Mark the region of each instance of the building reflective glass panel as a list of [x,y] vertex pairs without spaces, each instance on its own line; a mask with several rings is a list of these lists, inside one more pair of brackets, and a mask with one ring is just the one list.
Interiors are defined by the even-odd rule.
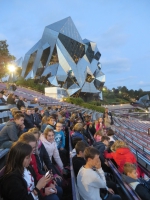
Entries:
[[51,57],[50,61],[48,65],[52,65],[59,62],[58,57],[56,46],[57,45],[55,45],[52,56]]
[[95,54],[94,58],[97,60],[99,60],[101,56],[100,52],[99,51]]
[[30,59],[29,59],[26,69],[24,78],[25,77],[26,77],[31,70],[33,66],[35,58],[36,58],[37,52],[36,50],[35,52],[30,55]]
[[46,66],[47,61],[50,54],[50,47],[49,47],[45,49],[44,48],[41,59],[41,64],[42,62],[43,67]]
[[90,63],[91,63],[93,58],[94,58],[94,52],[91,47],[91,44],[89,42],[88,47],[86,53],[86,55]]
[[76,64],[80,58],[82,58],[85,52],[85,46],[82,44],[64,35],[60,33],[58,37],[68,52]]

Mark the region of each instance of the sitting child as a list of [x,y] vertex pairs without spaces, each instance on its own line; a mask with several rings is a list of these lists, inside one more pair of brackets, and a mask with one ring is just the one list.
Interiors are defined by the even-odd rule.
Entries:
[[138,179],[138,177],[136,165],[135,165],[131,163],[125,163],[124,168],[124,172],[123,170],[124,174],[122,176],[124,181],[126,182],[132,187],[142,200],[149,200],[150,198],[150,181],[146,181],[143,179]]
[[75,148],[77,155],[76,155],[72,158],[74,173],[75,171],[75,175],[76,177],[81,167],[86,164],[86,162],[84,158],[84,151],[87,146],[83,141],[78,141],[76,145],[75,144]]
[[44,136],[43,134],[41,134],[40,139],[45,147],[47,151],[51,161],[52,161],[52,157],[53,155],[54,159],[59,167],[62,173],[63,169],[63,164],[59,155],[58,148],[57,150],[57,145],[54,138],[54,131],[52,129],[48,128],[46,128],[44,132]]

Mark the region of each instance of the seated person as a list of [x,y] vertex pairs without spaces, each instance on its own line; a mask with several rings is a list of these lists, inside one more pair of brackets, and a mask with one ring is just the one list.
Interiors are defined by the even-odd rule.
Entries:
[[78,174],[77,177],[77,182],[78,190],[81,196],[84,200],[100,200],[102,199],[100,195],[101,195],[100,188],[106,189],[108,191],[104,197],[103,199],[107,199],[111,200],[116,199],[114,200],[119,200],[121,199],[120,196],[114,194],[113,190],[109,188],[107,188],[105,176],[103,171],[101,167],[101,163],[99,157],[99,151],[96,149],[92,147],[87,147],[84,152],[84,156],[86,161],[86,164],[80,169]]
[[142,200],[149,200],[150,198],[150,181],[148,181],[148,182],[143,179],[138,179],[138,177],[136,165],[135,165],[131,163],[125,163],[123,172],[125,173],[122,176],[124,181],[130,185],[132,187]]
[[[106,151],[104,152],[104,156],[105,158],[114,159],[114,160],[116,163],[118,167],[118,169],[122,174],[124,165],[127,162],[134,164],[137,164],[137,161],[135,156],[130,150],[126,143],[123,141],[118,140],[112,145],[111,149],[115,150],[114,151],[114,152],[109,153]],[[138,177],[143,176],[143,175],[140,169],[138,167]]]
[[47,128],[46,128],[44,132],[44,134],[41,134],[40,139],[45,147],[48,153],[49,157],[52,163],[52,156],[59,167],[61,171],[62,174],[63,170],[63,164],[59,155],[58,148],[57,150],[57,145],[54,138],[54,133],[53,129]]
[[[60,176],[60,173],[52,163],[46,150],[43,144],[39,139],[40,135],[39,129],[37,128],[31,128],[33,129],[29,129],[28,133],[32,133],[37,140],[38,144],[37,146],[38,146],[38,156],[40,159],[40,163],[38,158],[37,160],[38,170],[40,174],[46,175],[45,174],[46,172],[45,167],[48,170],[52,170],[53,173],[55,178],[61,179],[61,177],[57,175],[59,174]],[[24,140],[22,141],[27,140],[27,136],[25,136],[25,132],[19,139],[19,140],[21,139]],[[37,159],[37,156],[36,157]]]
[[103,118],[101,116],[98,120],[98,123],[96,125],[96,131],[101,130],[103,130],[105,127],[103,120]]
[[114,141],[115,142],[114,138],[113,137],[115,133],[114,132],[112,129],[110,129],[107,131],[107,135],[110,139],[110,141]]
[[[0,184],[0,188],[2,199],[26,200],[40,200],[44,199],[45,200],[49,200],[53,199],[58,200],[58,198],[49,198],[50,195],[53,195],[50,197],[57,197],[56,194],[56,190],[55,193],[51,192],[50,189],[52,187],[46,188],[45,187],[46,185],[51,179],[50,175],[46,176],[47,177],[44,176],[37,182],[33,168],[29,165],[31,160],[32,148],[29,144],[24,143],[20,142],[16,142],[12,147],[8,155],[7,163],[6,164],[5,168],[4,175],[1,179]],[[42,198],[40,189],[41,190],[41,189],[45,188],[45,193],[46,197]]]
[[26,108],[26,113],[24,114],[25,120],[24,118],[25,131],[27,131],[31,128],[35,127],[35,125],[33,119],[31,115],[32,113],[31,112],[31,108]]
[[4,100],[3,95],[4,94],[0,93],[0,105],[5,105],[6,103],[5,98]]
[[62,130],[62,123],[58,122],[57,122],[56,126],[56,130],[54,131],[55,135],[55,139],[57,146],[58,149],[60,150],[64,150],[65,144],[65,136],[63,131]]
[[56,123],[54,117],[51,116],[47,118],[47,125],[45,129],[48,128],[55,130],[55,125]]
[[21,96],[19,96],[19,99],[17,103],[17,108],[20,110],[21,107],[25,107],[25,105],[23,101],[23,97]]
[[101,139],[101,141],[96,141],[98,142],[93,143],[93,146],[97,149],[98,149],[100,156],[101,163],[102,161],[104,163],[105,162],[104,153],[104,152],[109,145],[109,140],[111,139],[107,136],[102,136]]
[[84,157],[84,151],[87,146],[83,141],[78,141],[76,145],[75,146],[76,154],[72,159],[73,167],[75,175],[76,177],[78,173],[80,169],[80,168],[86,164]]
[[83,129],[83,124],[82,123],[78,123],[74,125],[76,126],[73,127],[74,132],[71,136],[72,141],[76,138],[80,138],[85,142],[87,143],[87,138],[81,133]]
[[4,126],[0,132],[0,148],[10,148],[14,142],[18,140],[19,137],[22,133],[21,127],[24,123],[24,115],[22,113],[18,113],[14,115],[14,121],[8,121],[5,126]]

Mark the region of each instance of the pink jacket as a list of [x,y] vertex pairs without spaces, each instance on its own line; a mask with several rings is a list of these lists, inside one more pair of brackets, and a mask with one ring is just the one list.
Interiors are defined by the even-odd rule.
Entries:
[[53,156],[57,164],[60,168],[61,169],[63,169],[63,164],[59,155],[59,152],[58,151],[56,142],[54,140],[52,143],[47,141],[43,134],[41,134],[40,137],[40,139],[45,147],[47,151],[51,161],[52,161],[52,156]]
[[97,132],[99,130],[105,129],[105,125],[101,123],[102,124],[99,123],[95,125],[97,126],[95,127]]

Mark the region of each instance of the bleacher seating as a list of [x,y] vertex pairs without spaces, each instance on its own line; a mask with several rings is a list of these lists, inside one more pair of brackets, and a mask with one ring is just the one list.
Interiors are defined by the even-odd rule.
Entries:
[[[150,178],[150,136],[147,135],[147,131],[150,125],[150,123],[146,123],[136,120],[127,120],[114,117],[114,121],[115,133],[115,138],[125,140],[129,145],[132,151],[136,156],[139,165]],[[98,113],[98,112],[78,106],[64,102],[60,102],[60,101],[50,97],[48,97],[38,92],[33,91],[33,90],[21,87],[17,87],[17,89],[14,93],[15,95],[22,96],[32,102],[36,97],[41,106],[46,106],[61,105],[62,107],[66,107],[69,112],[76,112],[80,110],[84,114],[85,112],[90,115],[92,114],[92,121],[94,121],[100,117],[102,117],[102,113]],[[120,173],[110,160],[108,162],[110,166],[118,184],[127,198],[133,200],[141,200],[132,189],[127,184],[122,181]],[[80,200],[82,199],[78,191],[76,182],[76,178],[74,174],[72,162],[72,155],[70,154],[70,168],[71,172],[72,192],[72,196],[73,200]],[[7,154],[9,150],[8,149],[2,150],[0,148],[0,177],[3,173],[5,160]],[[9,119],[10,113],[9,109],[0,113],[0,130],[5,124]],[[7,86],[0,82],[0,91]],[[69,136],[69,144],[70,152],[72,151],[71,141]],[[94,141],[92,134],[90,138]]]

